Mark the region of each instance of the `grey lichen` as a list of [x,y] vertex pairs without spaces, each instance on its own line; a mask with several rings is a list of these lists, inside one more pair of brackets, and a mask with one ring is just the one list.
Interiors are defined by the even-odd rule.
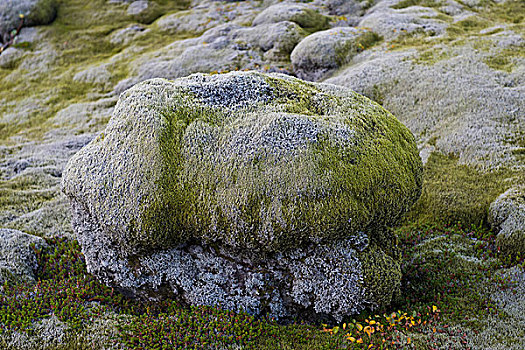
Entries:
[[34,271],[38,268],[37,259],[35,252],[32,248],[39,249],[46,245],[45,241],[41,238],[24,233],[16,230],[6,229],[0,229],[0,286],[5,282],[11,283],[22,282],[35,283]]
[[220,305],[224,307],[259,314],[269,312],[277,318],[304,313],[325,314],[338,319],[363,309],[388,304],[399,287],[400,273],[394,238],[386,227],[395,223],[419,197],[421,186],[421,163],[412,134],[394,117],[380,106],[354,92],[331,85],[309,83],[282,75],[268,75],[252,72],[240,72],[221,75],[198,74],[171,82],[159,78],[138,85],[123,94],[104,133],[73,157],[64,171],[63,188],[74,209],[74,225],[90,271],[106,282],[133,294],[165,296],[174,295],[190,304]]
[[[421,163],[411,133],[390,114],[373,102],[348,90],[320,84],[309,84],[293,79],[255,73],[234,73],[220,76],[196,75],[170,83],[164,80],[153,80],[136,86],[122,96],[103,139],[98,138],[72,158],[64,174],[63,189],[72,200],[81,203],[100,221],[107,233],[129,251],[163,248],[197,239],[210,243],[219,242],[233,247],[272,251],[280,251],[307,243],[351,237],[357,232],[391,225],[408,209],[419,195],[421,180]],[[86,179],[84,174],[91,174],[96,181]]]
[[525,253],[525,187],[516,186],[508,190],[498,197],[491,205],[489,211],[489,218],[494,229],[498,231],[496,242],[499,248],[506,254],[521,254]]

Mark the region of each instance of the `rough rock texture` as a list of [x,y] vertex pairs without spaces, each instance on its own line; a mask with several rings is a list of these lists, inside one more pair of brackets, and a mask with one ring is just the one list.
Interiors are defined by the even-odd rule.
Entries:
[[10,31],[17,28],[20,22],[19,14],[25,15],[24,21],[24,25],[29,26],[48,24],[55,18],[58,4],[56,0],[0,0],[0,41]]
[[236,2],[229,4],[224,4],[223,2],[211,1],[201,1],[190,9],[161,17],[156,23],[160,30],[172,34],[195,33],[201,33],[212,28],[225,23],[241,25],[248,25],[254,18],[258,10],[257,5],[250,1]]
[[34,271],[38,267],[35,253],[30,246],[34,244],[35,248],[41,248],[46,245],[45,241],[41,238],[15,230],[1,228],[0,231],[0,286],[6,282],[34,282]]
[[367,29],[344,27],[340,27],[318,32],[307,37],[298,44],[292,52],[290,58],[293,65],[294,71],[299,78],[310,80],[320,80],[328,74],[338,68],[346,64],[351,60],[353,56],[369,47],[378,40],[378,35]]
[[[310,33],[294,23],[288,27],[301,32],[299,41],[287,41],[288,54],[275,56],[259,48],[257,37],[264,37],[269,27],[253,25],[253,20],[269,7],[283,2],[278,0],[213,1],[209,0],[147,0],[161,7],[161,17],[151,23],[140,23],[126,12],[133,0],[61,0],[56,20],[49,24],[23,28],[14,45],[0,55],[0,226],[47,237],[75,237],[70,220],[70,206],[60,187],[62,172],[69,158],[105,128],[120,93],[149,76],[175,78],[197,71],[207,72],[251,69],[295,73],[288,55],[297,43]],[[519,189],[525,183],[524,94],[525,79],[523,14],[525,4],[520,0],[477,1],[381,0],[368,1],[348,0],[287,1],[287,4],[308,8],[330,18],[330,27],[373,26],[382,37],[371,47],[354,55],[344,65],[321,77],[329,82],[352,88],[381,104],[399,118],[415,135],[421,157],[426,161],[422,198],[408,218],[440,219],[444,212],[451,221],[461,219],[463,223],[485,223],[490,203],[511,188]],[[474,349],[523,349],[523,311],[513,303],[519,300],[525,284],[523,277],[515,279],[519,286],[513,300],[511,288],[501,303],[509,317],[481,320],[479,336],[469,333],[468,346]],[[222,25],[236,25],[240,31],[253,31],[255,37],[240,43],[225,34],[218,35],[213,45],[207,46],[209,30]],[[297,36],[277,31],[272,42]],[[18,11],[9,16],[12,28],[19,24]],[[37,1],[0,1],[4,4],[29,4]],[[463,220],[474,212],[477,221]],[[0,338],[0,349],[4,346],[5,332]],[[96,75],[98,67],[107,81]],[[86,341],[89,348],[103,348]],[[14,349],[32,347],[18,344]],[[186,50],[185,59],[178,57]],[[1,18],[0,26],[8,22]]]
[[391,39],[403,34],[407,34],[415,32],[424,32],[426,35],[433,36],[442,34],[448,26],[447,22],[436,18],[439,13],[433,9],[427,7],[415,6],[411,6],[399,8],[399,5],[404,1],[395,0],[379,1],[376,6],[372,7],[360,21],[359,26],[369,28],[386,39]]
[[525,187],[518,187],[510,189],[501,195],[491,204],[489,212],[490,217],[493,228],[499,231],[496,242],[500,248],[505,252],[517,255],[525,253]]
[[176,78],[199,72],[224,71],[259,67],[264,65],[265,61],[278,62],[287,58],[295,46],[305,35],[301,28],[293,22],[279,22],[250,27],[245,27],[229,24],[218,26],[207,31],[199,38],[189,39],[174,43],[154,53],[137,59],[134,65],[137,77],[133,82],[156,77]]
[[[346,86],[378,101],[386,108],[399,117],[414,133],[424,156],[436,151],[446,154],[454,154],[458,156],[461,163],[487,169],[493,169],[503,166],[512,166],[523,167],[520,142],[520,125],[525,124],[525,93],[522,81],[522,70],[518,69],[509,72],[494,70],[487,63],[497,46],[506,39],[498,33],[488,36],[496,42],[487,45],[491,50],[483,51],[474,49],[475,39],[472,44],[452,48],[437,47],[421,53],[414,49],[387,52],[380,50],[373,52],[364,52],[362,56],[354,58],[355,63],[326,81],[334,84]],[[516,64],[523,66],[524,58],[516,58]],[[509,46],[518,49],[523,43]]]
[[395,223],[419,196],[421,183],[421,164],[411,133],[379,105],[352,92],[329,85],[310,84],[280,75],[263,75],[256,73],[231,73],[224,75],[196,75],[174,81],[153,80],[138,85],[122,95],[113,118],[104,133],[71,159],[63,176],[63,188],[74,208],[74,225],[91,271],[106,281],[135,293],[169,284],[172,292],[190,304],[222,305],[228,308],[243,309],[256,314],[267,312],[276,317],[291,316],[303,309],[340,318],[369,306],[387,305],[396,291],[400,276],[393,237],[386,227]]
[[274,5],[267,8],[258,15],[253,21],[252,25],[256,25],[286,21],[294,22],[303,28],[311,32],[327,29],[330,21],[329,17],[323,15],[304,4],[292,3],[280,3],[275,5]]
[[131,16],[134,19],[141,23],[151,23],[161,15],[160,9],[156,3],[151,1],[143,0],[134,1],[128,6],[127,10],[127,14]]

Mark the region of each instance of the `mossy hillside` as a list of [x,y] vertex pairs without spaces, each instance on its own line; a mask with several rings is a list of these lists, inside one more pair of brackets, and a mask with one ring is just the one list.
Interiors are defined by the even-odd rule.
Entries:
[[[423,2],[424,6],[433,8],[440,13],[436,18],[449,24],[446,33],[438,37],[429,37],[422,33],[417,32],[402,34],[392,40],[385,42],[385,46],[390,50],[404,50],[410,48],[416,48],[421,55],[416,59],[416,63],[432,64],[440,60],[448,58],[453,55],[452,48],[468,44],[478,49],[481,42],[485,44],[483,51],[487,51],[493,44],[486,45],[490,42],[485,40],[500,29],[492,31],[486,29],[500,25],[505,25],[505,30],[510,30],[522,35],[525,34],[525,28],[522,15],[525,11],[525,4],[518,0],[510,0],[503,3],[488,1],[483,2],[481,6],[468,9],[475,14],[460,21],[455,21],[453,17],[440,11],[437,1],[434,6],[432,3]],[[486,63],[492,68],[507,71],[511,71],[514,66],[515,58],[523,58],[523,47],[516,47],[511,50],[502,49],[496,46],[494,56],[486,58]],[[400,3],[396,6],[411,6],[420,4],[420,0],[408,0]]]
[[413,6],[418,6],[436,8],[443,5],[441,1],[429,0],[404,0],[399,2],[395,5],[391,6],[391,8],[396,9],[402,9],[407,8]]
[[[0,107],[0,113],[4,114],[17,110],[27,97],[27,91],[31,91],[35,100],[44,101],[44,106],[40,107],[38,113],[26,113],[25,117],[15,123],[8,121],[0,121],[0,141],[4,143],[12,136],[22,131],[31,139],[38,139],[47,131],[54,127],[45,122],[60,110],[73,103],[90,101],[98,98],[101,93],[107,93],[112,86],[127,76],[129,56],[125,51],[128,47],[135,52],[144,52],[160,48],[171,42],[187,37],[187,35],[179,36],[170,36],[162,35],[154,23],[148,26],[150,30],[147,38],[141,37],[126,46],[112,45],[107,36],[117,30],[135,23],[126,13],[126,5],[110,4],[102,0],[88,2],[75,0],[68,1],[62,0],[59,4],[56,18],[49,26],[39,27],[40,34],[38,41],[22,47],[26,54],[12,69],[0,69],[0,77],[3,83],[0,93],[0,100],[5,101]],[[92,84],[75,82],[72,78],[75,74],[89,66],[108,62],[111,75],[110,81],[103,87]],[[162,1],[158,3],[167,14],[186,8],[188,2],[182,1],[171,2]],[[49,60],[46,67],[38,70],[28,65],[28,61],[35,62]]]
[[[165,166],[160,185],[160,198],[143,212],[142,227],[133,230],[142,234],[133,239],[148,247],[161,247],[166,244],[165,233],[170,232],[168,242],[182,242],[193,237],[211,243],[218,241],[237,247],[276,251],[296,247],[306,242],[338,239],[364,230],[380,236],[384,226],[394,223],[411,205],[419,195],[421,180],[420,161],[411,133],[390,114],[369,100],[354,93],[338,91],[339,96],[331,96],[330,89],[290,79],[268,78],[249,72],[252,77],[268,82],[272,89],[269,95],[262,95],[266,106],[244,107],[237,111],[233,108],[205,106],[197,99],[186,96],[170,98],[179,102],[163,115],[166,128],[161,137],[160,144]],[[319,135],[314,142],[294,150],[275,151],[260,147],[243,154],[242,149],[230,149],[228,145],[245,128],[269,130],[276,124],[293,135],[294,130],[289,121],[320,129]],[[334,137],[334,132],[347,133],[353,137],[352,143]],[[259,115],[260,111],[270,116],[270,120]],[[216,144],[201,140],[219,140]]]

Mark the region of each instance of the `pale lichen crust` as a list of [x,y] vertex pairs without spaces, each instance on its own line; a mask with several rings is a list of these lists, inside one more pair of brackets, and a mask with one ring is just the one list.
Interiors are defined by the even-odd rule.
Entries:
[[349,90],[330,85],[310,83],[284,76],[245,72],[220,75],[198,74],[172,82],[156,79],[139,84],[122,95],[113,117],[104,133],[73,157],[64,174],[63,189],[72,200],[81,203],[104,227],[104,231],[130,252],[168,247],[194,240],[268,252],[283,251],[306,244],[352,237],[363,231],[381,233],[382,228],[394,224],[419,196],[421,184],[421,163],[412,134],[393,116],[376,103]]

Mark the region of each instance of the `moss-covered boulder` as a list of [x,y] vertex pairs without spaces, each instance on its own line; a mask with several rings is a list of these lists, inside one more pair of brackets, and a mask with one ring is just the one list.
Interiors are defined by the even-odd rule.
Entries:
[[10,283],[25,282],[30,283],[35,282],[34,271],[38,268],[36,255],[32,247],[37,248],[41,248],[46,245],[45,241],[39,237],[27,234],[17,230],[0,228],[0,286],[6,282]]
[[[330,85],[309,83],[286,76],[244,72],[221,75],[195,75],[173,81],[155,79],[139,84],[122,95],[106,130],[71,159],[63,174],[63,190],[70,199],[74,210],[73,225],[78,234],[90,270],[106,281],[135,293],[154,289],[158,295],[167,279],[170,292],[193,304],[219,304],[256,313],[267,311],[280,318],[309,309],[338,318],[361,310],[365,305],[376,306],[388,304],[399,285],[400,275],[394,238],[387,227],[394,224],[419,196],[421,185],[421,163],[412,134],[393,116],[377,104],[349,90]],[[309,258],[317,255],[319,265]]]
[[327,30],[318,32],[308,36],[304,39],[295,47],[290,56],[294,71],[298,77],[308,80],[316,81],[326,77],[328,74],[350,62],[355,55],[372,46],[375,42],[379,40],[379,36],[367,28],[338,27]]
[[17,28],[21,21],[19,15],[24,15],[24,26],[30,26],[47,24],[53,21],[56,15],[58,6],[58,1],[54,0],[0,0],[0,40],[10,31]]
[[253,20],[253,25],[257,25],[271,23],[275,23],[285,21],[290,21],[296,23],[304,29],[311,32],[328,29],[330,20],[330,18],[321,14],[308,6],[309,5],[298,3],[280,3],[270,6],[263,11]]
[[490,205],[489,214],[489,218],[494,229],[498,231],[496,242],[499,248],[506,254],[520,255],[525,254],[525,186],[517,186],[508,190],[502,194]]

